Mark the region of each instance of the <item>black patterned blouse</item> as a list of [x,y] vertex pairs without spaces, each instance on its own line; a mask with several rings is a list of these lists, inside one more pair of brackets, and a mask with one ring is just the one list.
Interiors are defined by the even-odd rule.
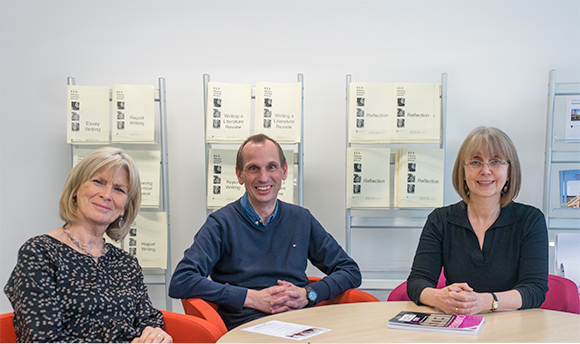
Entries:
[[163,328],[163,318],[161,312],[153,308],[143,281],[143,275],[136,259],[124,251],[107,243],[108,252],[96,262],[90,256],[82,254],[49,235],[41,235],[30,239],[20,248],[17,263],[4,290],[10,301],[14,310],[14,323],[18,342],[130,342],[133,338],[138,337],[146,326],[159,327]]

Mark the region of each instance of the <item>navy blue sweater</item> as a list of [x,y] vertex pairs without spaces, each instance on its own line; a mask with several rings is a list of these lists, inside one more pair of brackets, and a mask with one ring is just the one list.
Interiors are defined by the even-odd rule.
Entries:
[[514,202],[501,209],[500,215],[493,225],[486,231],[482,250],[468,218],[466,205],[463,201],[453,205],[437,209],[430,214],[422,232],[407,285],[407,289],[410,299],[419,304],[420,295],[424,288],[436,286],[442,267],[448,284],[466,282],[477,292],[499,292],[514,289],[520,292],[522,299],[522,309],[539,307],[543,302],[547,291],[548,273],[548,237],[544,215],[537,208]]
[[193,245],[185,251],[183,258],[177,266],[171,280],[169,291],[171,297],[180,299],[195,297],[218,304],[218,311],[229,329],[267,314],[243,306],[248,289],[260,290],[277,284],[278,279],[288,281],[300,287],[308,286],[308,279],[306,274],[307,260],[328,276],[310,286],[318,293],[318,301],[327,300],[348,289],[358,287],[362,281],[360,271],[354,260],[348,256],[336,241],[305,208],[278,201],[278,213],[268,226],[258,225],[252,222],[238,200],[209,215],[202,227],[195,236]]

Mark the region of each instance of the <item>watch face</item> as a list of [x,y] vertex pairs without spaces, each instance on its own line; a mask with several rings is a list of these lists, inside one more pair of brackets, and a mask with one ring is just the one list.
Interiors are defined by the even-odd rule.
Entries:
[[315,301],[317,297],[317,293],[313,290],[312,289],[308,291],[307,298],[311,301]]

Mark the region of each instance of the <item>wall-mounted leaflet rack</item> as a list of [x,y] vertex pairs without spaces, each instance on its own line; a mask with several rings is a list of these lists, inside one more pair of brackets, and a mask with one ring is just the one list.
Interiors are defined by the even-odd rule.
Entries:
[[[294,168],[296,172],[294,172],[294,180],[292,181],[293,189],[293,203],[298,205],[303,206],[304,202],[303,182],[304,170],[304,144],[303,125],[304,121],[303,96],[303,74],[297,74],[297,80],[301,85],[300,100],[301,98],[300,117],[300,137],[299,142],[293,143],[289,143],[279,142],[283,150],[294,150],[294,166],[288,166],[289,169]],[[210,74],[203,74],[204,96],[204,111],[203,115],[204,121],[205,161],[206,187],[206,203],[208,194],[210,179],[209,170],[210,160],[209,151],[216,148],[237,151],[240,145],[245,139],[240,141],[208,142],[207,137],[207,121],[208,101],[208,86],[210,82]],[[206,209],[207,216],[220,207],[208,207]],[[256,100],[256,87],[252,85],[251,99]],[[255,134],[252,129],[251,134]],[[254,127],[253,122],[251,127]]]
[[[170,226],[169,196],[168,173],[167,132],[166,96],[165,79],[161,77],[158,80],[159,88],[154,90],[154,101],[158,103],[159,111],[155,125],[155,143],[149,143],[111,142],[95,143],[71,144],[71,156],[72,158],[74,149],[79,147],[93,149],[97,149],[104,146],[115,146],[127,151],[138,149],[160,151],[161,179],[160,202],[159,207],[145,206],[141,207],[140,212],[165,212],[167,215],[167,268],[143,268],[144,280],[147,285],[163,285],[165,290],[164,294],[165,298],[165,310],[172,311],[172,301],[168,294],[168,288],[171,276],[170,268],[171,264]],[[77,85],[74,77],[67,77],[67,85]],[[109,101],[113,100],[112,90],[109,90]]]
[[[419,235],[432,208],[397,208],[393,206],[395,155],[394,149],[409,147],[421,147],[440,148],[445,152],[446,125],[447,73],[442,73],[439,87],[440,109],[440,140],[438,144],[415,143],[369,144],[367,146],[391,148],[390,165],[391,170],[390,177],[391,206],[387,208],[346,208],[346,250],[348,254],[353,256],[361,266],[363,278],[361,289],[374,290],[391,290],[406,280],[410,270]],[[350,128],[349,121],[349,87],[351,83],[351,75],[346,75],[346,116],[347,120],[346,131],[346,149],[364,145],[351,143],[349,133]],[[362,233],[365,231],[388,230],[389,242],[376,240],[376,236],[367,236],[365,240],[353,240],[353,232]],[[369,259],[377,256],[386,251],[394,252],[391,258],[378,261]],[[409,240],[408,235],[412,232],[415,238]],[[365,261],[370,262],[369,266],[365,266]],[[397,259],[404,255],[405,259]]]
[[[580,97],[580,83],[556,83],[556,70],[551,70],[549,74],[549,84],[546,135],[543,211],[546,217],[550,246],[549,254],[550,260],[550,273],[568,277],[556,263],[559,259],[558,255],[557,238],[559,234],[580,236],[580,208],[567,207],[563,205],[572,201],[564,190],[568,188],[567,181],[564,171],[580,171],[580,131],[577,126],[573,129],[574,123],[580,123],[580,107],[578,101]],[[576,264],[580,259],[580,255],[576,249]],[[572,180],[574,184],[578,185],[580,181]],[[580,201],[576,198],[576,204]]]

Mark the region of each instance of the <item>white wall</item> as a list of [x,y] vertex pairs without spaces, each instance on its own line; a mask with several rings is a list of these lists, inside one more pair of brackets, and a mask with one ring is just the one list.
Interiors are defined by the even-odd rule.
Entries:
[[[548,72],[556,68],[558,82],[580,81],[580,1],[363,1],[79,1],[5,0],[0,3],[0,113],[1,119],[0,284],[3,288],[14,266],[18,247],[29,237],[51,231],[62,224],[58,217],[58,199],[70,165],[70,151],[65,141],[65,101],[66,77],[75,76],[78,85],[148,84],[157,86],[157,77],[165,77],[167,88],[169,169],[173,267],[180,259],[205,217],[202,74],[208,73],[215,82],[294,82],[298,73],[304,74],[305,102],[305,205],[338,240],[344,244],[345,74],[351,74],[354,81],[379,82],[440,82],[440,74],[448,72],[447,172],[449,176],[457,149],[468,132],[477,125],[497,126],[509,134],[519,150],[524,172],[522,190],[518,200],[541,208]],[[445,191],[447,203],[458,201],[450,182]],[[0,307],[2,313],[12,309],[2,293]]]

